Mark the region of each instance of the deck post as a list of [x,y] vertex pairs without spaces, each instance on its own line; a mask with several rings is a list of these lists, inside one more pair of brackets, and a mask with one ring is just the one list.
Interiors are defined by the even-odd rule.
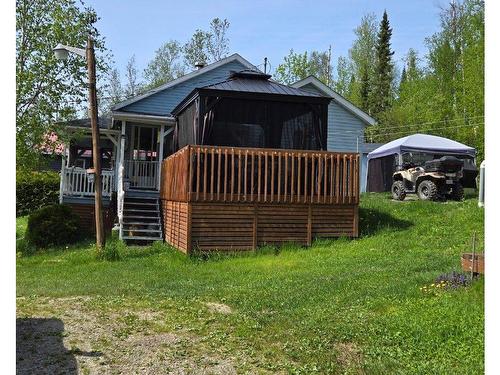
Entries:
[[124,174],[124,159],[126,132],[126,121],[122,121],[122,125],[121,132],[119,152],[118,162],[118,166],[117,171],[118,171],[117,202],[117,207],[119,223],[119,239],[121,240],[123,236],[123,215],[124,193],[124,184],[123,180]]
[[160,136],[159,138],[160,140],[158,160],[158,168],[156,186],[157,190],[159,190],[161,179],[161,166],[163,158],[164,148],[165,125],[162,124],[160,128]]
[[66,155],[68,153],[68,149],[66,145],[63,152],[61,155],[61,168],[60,183],[59,202],[61,205],[63,202],[63,193],[65,181],[65,177],[66,161],[67,160]]
[[308,206],[307,229],[307,238],[306,240],[307,246],[311,246],[312,242],[312,200],[311,202]]

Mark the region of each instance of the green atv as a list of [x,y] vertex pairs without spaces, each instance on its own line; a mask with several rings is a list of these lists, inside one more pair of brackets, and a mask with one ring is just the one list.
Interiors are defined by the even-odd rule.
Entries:
[[450,156],[444,156],[438,159],[427,161],[422,166],[418,166],[413,163],[409,162],[403,164],[401,169],[397,171],[393,174],[393,182],[391,190],[393,198],[400,201],[404,200],[407,194],[417,194],[418,198],[422,200],[443,200],[450,199],[460,201],[464,199],[464,190],[461,181],[463,174],[463,170],[464,162],[456,157]]

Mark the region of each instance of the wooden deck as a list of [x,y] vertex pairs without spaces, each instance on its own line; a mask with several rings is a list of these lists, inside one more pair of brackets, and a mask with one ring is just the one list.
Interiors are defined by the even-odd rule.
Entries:
[[314,237],[358,236],[359,172],[359,155],[352,153],[337,153],[317,151],[200,146],[187,146],[163,161],[160,193],[165,236],[166,241],[187,253],[193,250],[209,251],[214,250],[249,250],[265,244],[279,244],[290,242],[309,245]]

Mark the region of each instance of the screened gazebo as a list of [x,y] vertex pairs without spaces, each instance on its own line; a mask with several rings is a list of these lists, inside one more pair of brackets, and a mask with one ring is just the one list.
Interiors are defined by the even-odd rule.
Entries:
[[235,72],[223,82],[195,89],[172,111],[177,120],[173,139],[175,152],[162,162],[160,198],[161,196],[165,240],[186,253],[196,251],[247,250],[266,244],[280,244],[291,242],[309,245],[315,237],[358,236],[359,172],[359,154],[327,152],[327,114],[330,98],[280,84],[271,80],[269,75],[253,70]]
[[245,70],[232,74],[226,81],[196,89],[172,111],[177,120],[174,138],[174,151],[188,145],[201,145],[310,150],[327,150],[327,115],[330,98],[307,92],[303,90],[289,87],[270,80],[271,76],[257,71]]

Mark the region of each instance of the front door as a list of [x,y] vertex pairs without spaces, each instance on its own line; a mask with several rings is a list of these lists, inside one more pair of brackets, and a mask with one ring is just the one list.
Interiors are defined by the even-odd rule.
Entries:
[[136,125],[132,125],[130,137],[130,157],[126,164],[126,176],[130,184],[130,188],[137,189],[157,190],[158,186],[159,158],[159,128],[154,126]]

